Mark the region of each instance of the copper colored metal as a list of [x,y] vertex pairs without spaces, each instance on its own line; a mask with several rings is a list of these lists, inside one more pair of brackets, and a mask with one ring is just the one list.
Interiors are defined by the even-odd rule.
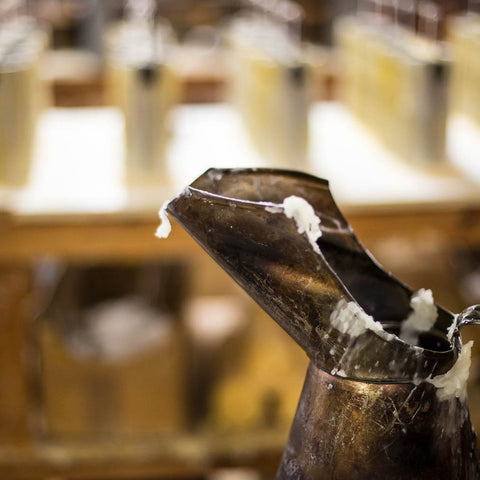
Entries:
[[[403,321],[409,316],[412,291],[383,269],[364,248],[334,202],[326,181],[298,172],[263,169],[209,170],[172,201],[166,208],[214,259],[291,335],[310,357],[311,362],[290,436],[278,474],[277,479],[340,480],[369,479],[424,479],[472,480],[480,478],[473,431],[466,401],[455,397],[441,401],[429,379],[448,372],[456,362],[462,347],[459,331],[462,326],[480,322],[480,307],[471,307],[457,316],[437,305],[438,317],[434,327],[419,336],[419,346],[412,346],[395,335],[388,337],[368,329],[359,335],[344,334],[331,323],[332,314],[341,302],[356,304],[381,324],[386,332],[398,334]],[[299,233],[295,221],[283,214],[274,213],[285,198],[293,195],[306,199],[320,219],[321,236],[316,242],[318,249],[314,250],[306,236]]]
[[453,402],[439,401],[433,385],[426,383],[419,384],[371,383],[353,381],[330,375],[310,364],[302,394],[279,471],[276,478],[280,480],[301,479],[318,480],[386,480],[439,479],[462,480],[479,478],[478,462],[475,457],[476,439],[468,415],[468,406],[458,398]]

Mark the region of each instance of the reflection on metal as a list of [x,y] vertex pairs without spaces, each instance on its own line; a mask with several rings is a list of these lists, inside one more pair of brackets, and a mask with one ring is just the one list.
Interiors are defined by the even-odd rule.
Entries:
[[[426,380],[447,373],[454,366],[461,351],[460,326],[475,321],[476,314],[469,311],[457,317],[437,305],[438,317],[430,331],[421,333],[418,346],[408,344],[396,336],[410,311],[411,290],[382,269],[360,243],[333,200],[326,181],[297,172],[264,169],[242,170],[209,170],[170,203],[167,209],[201,245],[297,342],[311,358],[311,364],[277,479],[430,479],[480,479],[475,450],[475,436],[470,421],[466,400],[452,395],[447,401],[436,394],[437,388]],[[317,240],[318,249],[312,248],[311,239],[300,233],[295,220],[279,213],[285,198],[298,196],[309,202],[320,221],[321,236]],[[355,329],[342,328],[343,318],[336,318],[346,305],[354,312]]]
[[377,479],[475,479],[479,478],[478,463],[475,457],[475,435],[470,424],[467,405],[456,399],[452,403],[438,400],[434,386],[426,383],[419,384],[369,383],[349,380],[329,375],[311,364],[308,371],[303,391],[278,474],[276,479],[340,479],[344,480]]

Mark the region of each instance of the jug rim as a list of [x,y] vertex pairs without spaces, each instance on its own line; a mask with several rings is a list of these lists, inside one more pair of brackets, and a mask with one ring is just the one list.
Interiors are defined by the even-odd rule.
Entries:
[[[182,210],[189,208],[188,203],[201,200],[206,204],[200,207],[205,215],[209,207],[224,208],[229,215],[229,220],[234,217],[230,210],[238,208],[257,209],[264,218],[267,207],[278,206],[278,200],[285,198],[274,189],[270,192],[274,197],[265,196],[260,199],[253,199],[247,195],[243,184],[239,185],[240,196],[222,193],[219,184],[224,178],[233,179],[242,175],[253,176],[271,175],[277,179],[307,181],[315,189],[321,189],[334,207],[329,204],[329,208],[335,208],[334,212],[343,227],[342,231],[348,234],[350,241],[356,242],[355,247],[363,252],[375,268],[381,269],[385,275],[383,280],[394,283],[411,298],[412,290],[383,269],[362,245],[336,205],[330,193],[328,180],[295,170],[285,170],[269,168],[241,168],[227,169],[211,168],[180,193],[167,207],[167,212],[173,215],[194,238],[266,311],[279,324],[297,341],[317,367],[325,371],[334,372],[342,355],[335,357],[338,362],[332,362],[324,348],[319,354],[315,349],[306,347],[285,325],[289,321],[284,314],[280,314],[277,307],[272,311],[263,299],[258,296],[246,282],[222,256],[228,255],[228,251],[220,252],[221,246],[215,244],[215,252],[208,243],[213,239],[195,230],[205,228],[203,224],[189,225],[190,220],[183,216]],[[437,304],[438,316],[442,315],[443,328],[436,328],[444,338],[444,344],[449,347],[441,350],[409,344],[396,335],[388,332],[384,329],[385,322],[378,321],[388,338],[368,329],[364,335],[369,338],[362,353],[388,346],[390,353],[390,361],[407,362],[401,372],[397,367],[387,375],[374,373],[373,362],[370,366],[370,373],[367,367],[360,378],[355,373],[355,365],[352,364],[344,377],[362,381],[411,382],[415,375],[424,378],[444,373],[452,367],[461,349],[461,342],[457,328],[451,338],[447,339],[446,325],[451,326],[457,318],[454,314]],[[350,291],[322,252],[313,252],[328,270],[328,275],[335,279],[343,287],[342,296],[364,309],[354,293]],[[324,329],[322,332],[332,344],[332,339],[345,342],[345,338]],[[323,212],[313,204],[316,213],[321,217]],[[341,375],[343,368],[335,370],[336,375]],[[285,317],[281,322],[279,316]]]

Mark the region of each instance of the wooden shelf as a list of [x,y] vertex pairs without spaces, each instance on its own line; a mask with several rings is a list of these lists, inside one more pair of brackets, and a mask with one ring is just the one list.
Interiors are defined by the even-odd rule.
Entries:
[[106,442],[74,443],[65,443],[45,442],[23,447],[0,447],[0,475],[11,480],[29,479],[33,480],[56,477],[80,480],[98,478],[106,479],[157,478],[202,478],[215,469],[230,467],[257,468],[265,474],[273,475],[279,463],[287,432],[279,432],[271,431],[246,434],[216,435],[211,434],[187,435],[136,442],[132,441],[111,443]]
[[[154,233],[159,223],[157,212],[161,204],[210,167],[239,167],[266,166],[253,150],[233,109],[227,104],[180,106],[174,114],[174,133],[168,155],[170,184],[162,186],[125,187],[122,182],[123,160],[122,117],[114,108],[54,109],[45,112],[41,120],[30,185],[20,190],[0,190],[0,262],[29,262],[39,257],[51,255],[69,259],[168,257],[187,254],[198,255],[199,249],[182,229],[176,227],[168,241],[156,240]],[[315,104],[311,113],[311,138],[309,172],[329,179],[333,195],[363,241],[393,235],[409,236],[433,229],[450,241],[470,245],[480,242],[480,185],[471,181],[479,175],[475,159],[421,167],[402,162],[383,149],[343,107],[335,103]]]

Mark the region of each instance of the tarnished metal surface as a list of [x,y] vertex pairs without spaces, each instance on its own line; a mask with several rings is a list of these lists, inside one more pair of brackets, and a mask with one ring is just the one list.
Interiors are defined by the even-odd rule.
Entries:
[[417,386],[412,384],[368,383],[345,380],[325,373],[311,364],[309,368],[298,408],[276,480],[364,480],[368,479],[389,480],[474,480],[480,477],[478,462],[475,455],[475,436],[469,419],[467,405],[457,398],[448,402],[437,399],[434,385],[423,383]]
[[[358,340],[331,328],[330,316],[340,300],[356,302],[369,314],[391,331],[396,331],[409,312],[411,291],[381,268],[362,246],[334,202],[326,181],[302,173],[265,169],[227,170],[213,169],[204,174],[169,204],[167,211],[174,216],[197,241],[298,343],[317,366],[327,371],[342,369],[347,377],[365,380],[409,381],[415,373],[420,379],[447,371],[455,361],[457,352],[446,340],[446,332],[455,317],[440,307],[433,344],[433,334],[424,338],[430,349],[416,349],[396,338],[388,341],[368,330]],[[295,222],[284,215],[272,214],[265,208],[283,202],[284,198],[292,195],[302,197],[310,203],[321,220],[322,235],[318,241],[321,254],[315,253],[305,236],[298,233]]]
[[[326,181],[297,172],[263,169],[209,170],[168,205],[167,211],[175,217],[198,242],[297,342],[309,355],[311,362],[295,419],[277,478],[281,480],[430,479],[469,480],[480,479],[473,432],[466,401],[453,395],[446,400],[440,399],[429,379],[449,371],[455,364],[461,349],[460,328],[464,325],[480,322],[480,307],[471,307],[457,317],[437,305],[438,318],[431,330],[420,334],[418,347],[407,343],[396,336],[411,310],[412,291],[382,269],[360,243],[333,200]],[[276,212],[287,196],[303,197],[312,207],[320,222],[321,235],[313,246],[305,235],[299,233],[294,220]],[[332,315],[344,303],[359,306],[383,326],[380,332],[365,328],[358,335],[332,324]]]

